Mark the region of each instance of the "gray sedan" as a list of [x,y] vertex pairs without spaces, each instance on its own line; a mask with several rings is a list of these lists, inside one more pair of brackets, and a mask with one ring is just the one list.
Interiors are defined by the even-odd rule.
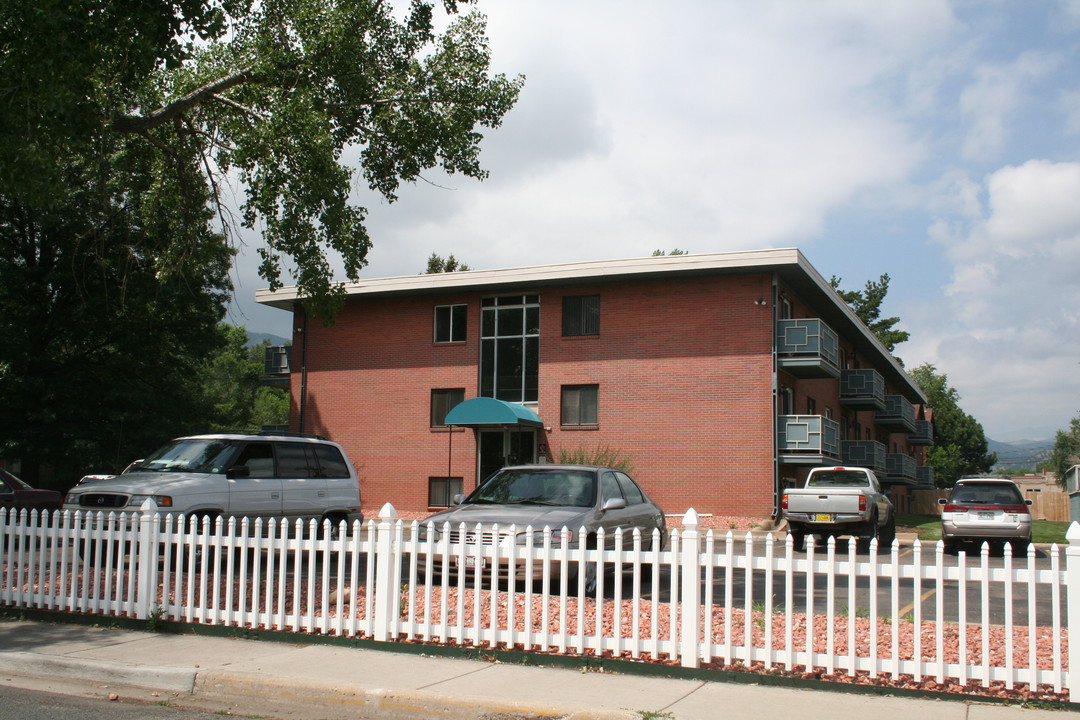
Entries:
[[[616,533],[621,528],[623,532],[623,549],[633,549],[635,531],[640,532],[642,550],[650,550],[657,530],[661,549],[666,540],[666,526],[663,512],[626,473],[616,468],[572,465],[531,465],[506,467],[492,475],[467,497],[458,496],[456,506],[431,516],[423,522],[420,538],[438,542],[449,532],[449,542],[458,546],[450,552],[449,563],[452,572],[460,566],[483,569],[492,558],[499,562],[499,576],[509,577],[509,556],[513,552],[516,579],[541,580],[545,563],[535,562],[527,563],[522,557],[525,547],[542,548],[546,532],[551,534],[551,548],[577,550],[583,537],[587,548],[595,548],[602,528],[606,549],[616,547]],[[586,569],[586,589],[590,592],[595,583],[595,570]],[[557,577],[564,563],[557,561],[547,563],[553,577]],[[435,564],[441,570],[446,568],[441,555],[435,555]]]

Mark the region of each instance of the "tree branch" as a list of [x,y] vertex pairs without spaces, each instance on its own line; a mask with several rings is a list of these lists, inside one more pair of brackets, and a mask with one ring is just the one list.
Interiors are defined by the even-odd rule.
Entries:
[[113,121],[113,130],[126,133],[145,132],[177,118],[185,111],[197,106],[206,100],[217,96],[231,88],[249,81],[255,77],[251,66],[231,74],[205,85],[182,97],[175,100],[147,115],[139,116],[122,116]]

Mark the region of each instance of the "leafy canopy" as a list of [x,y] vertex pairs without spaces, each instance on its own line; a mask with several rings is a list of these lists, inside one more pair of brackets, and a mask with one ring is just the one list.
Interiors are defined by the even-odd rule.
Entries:
[[453,254],[445,258],[433,252],[428,259],[425,274],[435,274],[448,272],[465,271],[469,271],[470,267],[466,264],[457,260]]
[[[262,234],[260,275],[275,289],[290,275],[314,314],[330,318],[340,305],[344,290],[333,278],[331,258],[340,256],[348,279],[357,280],[371,244],[365,225],[365,210],[350,198],[359,182],[393,202],[400,185],[435,167],[482,180],[486,174],[479,164],[480,128],[496,128],[516,101],[523,79],[489,73],[490,57],[483,15],[457,13],[466,0],[443,0],[451,22],[437,35],[433,2],[413,0],[406,9],[378,0],[78,0],[30,3],[5,3],[0,12],[0,69],[5,80],[0,97],[0,192],[35,210],[48,210],[67,187],[60,157],[98,155],[120,135],[158,162],[148,173],[160,175],[179,162],[195,170],[175,180],[181,189],[167,200],[193,210],[214,207],[220,232],[235,233],[237,223]],[[179,232],[159,262],[164,270],[190,246],[191,233]],[[244,185],[237,219],[226,208],[232,181]]]
[[881,318],[881,307],[887,294],[890,278],[887,273],[881,275],[878,281],[867,281],[863,290],[857,291],[845,291],[840,289],[841,278],[834,276],[830,278],[830,284],[863,322],[891,353],[897,345],[906,341],[911,337],[908,332],[895,329],[895,325],[900,321],[899,317]]
[[987,473],[997,460],[996,453],[988,453],[988,443],[981,425],[970,415],[963,412],[959,405],[960,394],[949,385],[947,375],[938,373],[933,364],[925,363],[909,372],[911,376],[928,397],[929,405],[933,410],[934,445],[927,451],[927,464],[934,468],[935,483],[942,487],[950,487],[960,477]]
[[1072,419],[1067,429],[1057,431],[1054,445],[1046,465],[1057,477],[1059,484],[1065,487],[1066,475],[1071,467],[1080,463],[1080,416]]

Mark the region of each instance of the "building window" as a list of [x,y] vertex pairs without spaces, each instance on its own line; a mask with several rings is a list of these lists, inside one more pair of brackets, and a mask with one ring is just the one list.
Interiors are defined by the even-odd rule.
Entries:
[[790,415],[794,414],[794,392],[792,388],[785,386],[780,389],[780,415]]
[[457,305],[443,305],[435,307],[434,330],[434,342],[439,343],[464,342],[466,338],[467,318],[467,305],[461,304]]
[[811,397],[806,397],[807,402],[806,406],[807,408],[806,415],[817,415],[816,406],[816,400]]
[[434,389],[431,391],[430,420],[431,427],[445,427],[445,419],[450,410],[460,403],[464,401],[465,388],[454,388],[450,389]]
[[562,390],[561,419],[561,425],[598,425],[598,385],[563,385]]
[[567,336],[599,335],[600,313],[600,295],[583,295],[581,296],[567,296],[563,298],[562,335]]
[[538,295],[516,295],[482,299],[481,321],[480,395],[510,402],[536,402],[538,398],[539,342],[539,320],[540,312]]
[[429,492],[428,503],[429,507],[450,507],[453,503],[453,498],[457,495],[462,494],[462,477],[429,477]]

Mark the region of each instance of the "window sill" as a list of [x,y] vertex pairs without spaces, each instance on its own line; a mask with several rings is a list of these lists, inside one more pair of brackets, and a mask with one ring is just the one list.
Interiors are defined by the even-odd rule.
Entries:
[[468,429],[464,427],[454,426],[428,426],[431,433],[463,433]]
[[595,425],[560,425],[560,431],[599,431],[599,424]]

